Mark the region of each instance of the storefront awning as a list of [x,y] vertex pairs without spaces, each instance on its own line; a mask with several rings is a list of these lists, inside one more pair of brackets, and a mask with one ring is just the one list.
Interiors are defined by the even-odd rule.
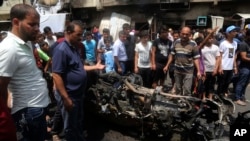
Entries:
[[241,20],[242,18],[246,19],[250,19],[250,13],[236,13],[232,16],[232,20],[233,19]]

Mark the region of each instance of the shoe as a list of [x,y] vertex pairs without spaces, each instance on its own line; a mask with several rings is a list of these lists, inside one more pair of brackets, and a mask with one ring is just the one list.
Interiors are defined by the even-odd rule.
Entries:
[[246,106],[246,103],[240,100],[236,100],[238,101],[235,101],[235,103],[242,106]]

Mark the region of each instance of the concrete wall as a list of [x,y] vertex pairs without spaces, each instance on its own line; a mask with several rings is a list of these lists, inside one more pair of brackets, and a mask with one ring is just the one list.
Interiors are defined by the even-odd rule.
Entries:
[[213,2],[215,5],[219,3],[217,2],[233,1],[231,0],[72,0],[71,3],[74,8],[92,7],[97,7],[101,5],[103,7],[115,6],[119,5],[123,5],[140,4],[156,4],[161,2],[172,3],[188,2],[194,3],[207,2]]

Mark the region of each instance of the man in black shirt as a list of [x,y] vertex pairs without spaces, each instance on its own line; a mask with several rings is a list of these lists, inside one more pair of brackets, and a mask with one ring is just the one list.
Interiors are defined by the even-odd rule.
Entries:
[[246,105],[245,100],[245,91],[249,81],[250,77],[250,29],[249,29],[246,31],[245,40],[239,44],[239,49],[238,47],[240,61],[239,70],[239,77],[238,81],[236,85],[235,92],[235,103],[239,105],[244,106]]
[[160,80],[160,85],[163,85],[164,81],[164,80],[166,76],[163,70],[164,66],[165,66],[168,59],[168,56],[171,50],[172,44],[172,40],[171,42],[168,38],[168,28],[164,25],[160,27],[159,32],[159,38],[155,40],[154,41],[152,47],[151,55],[152,55],[151,59],[152,68],[154,76],[153,77],[153,82],[152,87],[155,88],[158,84]]

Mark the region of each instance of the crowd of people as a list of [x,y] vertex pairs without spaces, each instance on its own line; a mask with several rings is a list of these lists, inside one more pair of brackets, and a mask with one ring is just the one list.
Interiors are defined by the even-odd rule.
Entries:
[[[207,99],[213,100],[213,95],[218,95],[222,97],[228,97],[229,93],[229,84],[233,82],[234,90],[234,99],[235,103],[242,106],[246,106],[245,92],[250,78],[250,30],[247,25],[241,32],[240,28],[233,25],[227,27],[224,33],[217,33],[218,28],[201,30],[196,32],[186,25],[179,30],[174,30],[164,25],[160,26],[158,32],[158,37],[154,40],[150,40],[148,30],[144,30],[135,35],[130,34],[131,30],[131,26],[127,23],[123,24],[122,28],[119,32],[119,37],[114,41],[110,33],[110,29],[104,28],[101,36],[98,30],[98,27],[94,26],[93,30],[86,31],[81,21],[73,21],[66,25],[64,33],[59,33],[55,34],[49,26],[45,27],[43,31],[39,30],[40,17],[38,13],[32,6],[24,4],[17,4],[11,8],[10,17],[12,27],[5,38],[1,39],[0,50],[0,140],[16,141],[16,140],[39,141],[45,141],[47,132],[47,123],[49,118],[53,119],[53,124],[50,132],[53,136],[53,140],[60,141],[58,134],[63,130],[67,141],[85,141],[83,120],[84,112],[84,98],[87,94],[86,89],[93,83],[93,79],[101,73],[117,72],[121,75],[126,75],[130,73],[136,73],[141,75],[144,87],[153,88],[164,85],[168,75],[171,80],[172,88],[170,92],[177,95],[196,96],[201,98],[205,103]],[[56,111],[53,117],[48,117],[46,111],[49,104],[56,103],[57,107]]]

